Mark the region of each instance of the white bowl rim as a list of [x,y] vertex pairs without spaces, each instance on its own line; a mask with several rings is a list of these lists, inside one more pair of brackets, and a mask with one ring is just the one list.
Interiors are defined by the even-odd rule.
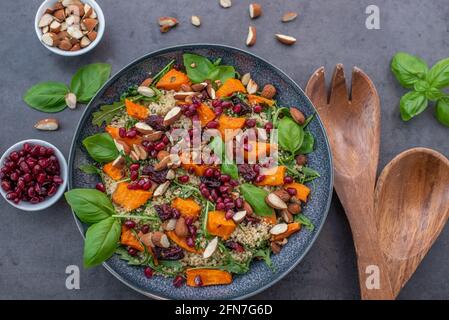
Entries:
[[41,39],[42,33],[41,29],[38,26],[39,21],[45,10],[50,4],[58,2],[56,0],[44,0],[38,9],[36,14],[34,23],[35,27],[35,31],[39,41],[44,47],[56,54],[63,56],[69,56],[69,57],[82,55],[94,49],[101,40],[103,36],[105,28],[105,20],[103,12],[101,8],[95,0],[80,0],[84,3],[91,5],[96,11],[99,23],[97,37],[90,45],[84,48],[77,51],[65,51],[60,49],[56,47],[51,47],[43,43]]
[[56,194],[37,204],[31,204],[27,202],[21,201],[18,205],[6,199],[6,192],[0,187],[0,192],[7,203],[21,210],[26,211],[40,211],[48,208],[58,201],[64,193],[67,187],[68,179],[68,167],[67,162],[64,156],[60,150],[52,144],[46,141],[37,139],[27,139],[18,142],[14,144],[6,150],[3,154],[0,159],[0,166],[3,166],[5,159],[11,152],[16,150],[20,148],[24,143],[37,144],[53,148],[58,159],[60,165],[61,177],[63,179],[63,183],[58,187]]

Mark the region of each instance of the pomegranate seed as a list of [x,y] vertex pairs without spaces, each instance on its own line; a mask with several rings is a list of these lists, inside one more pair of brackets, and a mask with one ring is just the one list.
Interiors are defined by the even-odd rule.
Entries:
[[36,181],[41,184],[43,184],[46,180],[47,177],[45,173],[39,173],[36,178]]
[[181,183],[183,183],[183,184],[188,182],[189,180],[189,176],[185,175],[181,175],[183,176],[178,177],[178,181]]
[[134,163],[132,164],[131,164],[129,168],[131,172],[132,171],[136,171],[140,168],[140,164],[138,163]]
[[219,178],[221,175],[221,173],[219,169],[215,169],[214,172],[214,177]]
[[222,105],[222,104],[221,100],[213,100],[212,102],[212,106],[215,108],[223,106]]
[[58,188],[54,185],[52,185],[48,191],[48,196],[52,196],[56,193],[57,189]]
[[243,207],[243,199],[239,197],[239,198],[236,199],[235,202],[236,207],[240,209],[241,208]]
[[6,198],[9,200],[13,200],[17,198],[17,193],[13,192],[10,192],[6,194]]
[[133,181],[137,180],[137,179],[139,175],[138,171],[131,171],[130,174],[130,180]]
[[39,155],[41,156],[45,156],[47,151],[47,148],[43,146],[40,146],[39,149]]
[[19,153],[16,151],[14,151],[10,153],[9,158],[13,161],[17,161],[19,158]]
[[295,196],[297,194],[297,190],[294,188],[287,188],[286,190],[289,194],[291,196]]
[[231,210],[227,210],[229,211],[226,211],[225,215],[225,219],[228,220],[232,219],[233,215],[234,217],[234,212]]
[[263,107],[259,105],[255,105],[253,108],[253,111],[256,113],[261,113],[263,108],[261,108]]
[[168,145],[170,143],[170,139],[166,136],[163,136],[162,141],[165,145]]
[[150,190],[150,189],[152,185],[151,181],[147,179],[146,178],[144,185],[143,183],[142,189],[146,191]]
[[232,187],[235,187],[239,185],[239,182],[237,180],[233,180],[233,179],[229,182]]
[[239,114],[241,112],[242,108],[240,104],[236,104],[238,105],[235,105],[232,109],[233,112],[237,114]]
[[230,210],[235,208],[235,204],[233,202],[229,202],[225,204],[225,206],[226,210]]
[[195,244],[193,238],[191,237],[187,237],[186,240],[186,244],[190,247],[194,247]]
[[213,203],[214,202],[216,201],[218,197],[218,193],[217,193],[216,189],[212,189],[210,197]]
[[271,122],[267,122],[269,123],[266,123],[264,127],[267,132],[269,133],[273,128],[273,124]]
[[207,168],[204,173],[205,176],[208,177],[212,177],[214,174],[214,170],[211,168]]
[[161,141],[162,142],[157,143],[154,147],[155,150],[160,151],[164,149],[165,147],[165,143]]
[[138,184],[137,185],[136,181],[132,181],[134,182],[129,183],[127,187],[130,190],[135,190],[139,189]]
[[225,204],[222,202],[221,202],[217,204],[216,207],[217,210],[221,211],[225,209]]
[[50,147],[48,148],[47,149],[46,155],[50,156],[54,154],[54,149]]
[[27,193],[30,198],[33,198],[36,194],[35,189],[34,191],[34,187],[29,187]]
[[284,183],[288,184],[293,183],[293,178],[289,176],[285,176],[287,177],[284,177]]
[[255,181],[256,183],[260,183],[265,179],[265,175],[258,175],[255,179]]
[[210,129],[215,128],[217,128],[219,124],[218,121],[213,120],[209,122],[209,123],[205,126]]
[[104,184],[100,182],[101,183],[97,183],[95,187],[97,190],[104,193],[106,190]]
[[153,274],[153,270],[149,267],[145,267],[144,269],[144,273],[145,277],[149,279],[152,278]]
[[229,182],[231,179],[232,178],[228,175],[223,174],[223,175],[220,176],[220,181],[224,183]]
[[232,102],[228,101],[223,101],[222,103],[222,107],[225,108],[230,108],[232,106]]
[[55,184],[59,184],[58,185],[63,183],[63,179],[56,175],[53,177],[53,181]]
[[226,186],[220,186],[219,189],[220,193],[224,194],[229,192],[230,190],[230,188]]
[[126,138],[126,135],[127,133],[125,128],[121,127],[118,132],[119,132],[119,136],[122,138]]
[[149,225],[143,225],[140,230],[143,234],[147,234],[148,233],[150,229]]
[[214,109],[214,112],[216,116],[218,116],[222,114],[223,113],[223,109],[222,107],[218,107]]
[[9,182],[5,180],[1,182],[1,186],[4,191],[7,192],[11,190],[11,186]]
[[210,193],[208,189],[206,188],[202,188],[204,189],[200,189],[201,194],[206,198],[208,198],[210,195]]
[[246,123],[246,127],[251,128],[255,127],[256,123],[256,120],[254,119],[247,119],[245,125]]
[[203,283],[200,275],[197,275],[194,280],[196,286],[203,286]]
[[10,179],[13,181],[17,181],[19,177],[19,174],[17,172],[13,172],[12,174],[11,172]]
[[32,145],[31,145],[27,143],[26,142],[23,146],[23,150],[27,153],[30,153],[32,149]]
[[173,281],[173,286],[177,288],[180,288],[184,283],[184,278],[181,276],[179,275],[175,277]]
[[127,227],[132,229],[136,227],[136,223],[134,221],[130,220],[126,220],[124,224]]
[[37,197],[33,197],[30,199],[30,203],[32,204],[36,204],[40,202],[40,199]]
[[136,256],[137,254],[137,250],[133,248],[128,248],[128,254],[130,254],[132,256]]

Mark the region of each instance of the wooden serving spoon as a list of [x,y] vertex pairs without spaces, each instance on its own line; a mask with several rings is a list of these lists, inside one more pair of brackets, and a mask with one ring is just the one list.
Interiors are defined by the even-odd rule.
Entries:
[[449,216],[449,160],[438,152],[423,148],[416,148],[405,151],[394,158],[384,169],[378,180],[375,193],[375,215],[381,251],[384,253],[394,294],[396,297],[402,288],[410,278],[441,232]]
[[[342,64],[336,66],[332,80],[329,100],[325,85],[325,76],[324,67],[319,68],[310,78],[306,88],[306,93],[317,109],[326,129],[332,152],[335,178],[334,187],[343,206],[351,227],[357,256],[360,287],[362,299],[393,299],[394,295],[391,287],[383,254],[379,248],[376,225],[374,215],[374,193],[379,154],[380,140],[380,101],[375,87],[367,75],[360,69],[354,68],[352,74],[352,83],[351,94],[349,98]],[[379,271],[380,286],[373,287],[368,284],[373,266]]]

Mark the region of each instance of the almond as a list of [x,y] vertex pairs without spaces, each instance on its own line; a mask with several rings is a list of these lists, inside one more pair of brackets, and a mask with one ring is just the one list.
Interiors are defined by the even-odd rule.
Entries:
[[305,118],[304,114],[299,110],[297,108],[291,107],[290,109],[290,113],[294,121],[300,125],[302,125],[304,124],[306,119]]
[[258,17],[262,14],[262,9],[260,4],[256,3],[251,3],[249,6],[249,14],[251,19],[254,19]]
[[287,210],[285,209],[281,211],[281,215],[283,220],[285,221],[283,222],[289,223],[293,222],[293,217],[292,213],[291,213]]
[[191,21],[192,25],[195,25],[193,26],[199,27],[201,24],[201,20],[199,16],[193,15],[191,17]]
[[78,40],[84,37],[84,35],[80,29],[79,25],[71,25],[70,27],[69,25],[67,31],[69,35],[73,38],[78,39]]
[[210,241],[206,247],[203,253],[203,258],[206,259],[212,256],[215,251],[216,251],[218,244],[218,237],[216,237]]
[[97,19],[97,14],[95,10],[93,8],[92,11],[90,15],[88,17],[93,19]]
[[245,218],[247,214],[247,213],[244,209],[243,211],[239,211],[234,214],[232,218],[236,223],[241,223]]
[[149,87],[145,86],[141,86],[137,88],[138,93],[142,95],[142,96],[149,97],[153,97],[155,94],[154,90]]
[[287,191],[282,189],[280,189],[273,192],[273,193],[277,195],[282,201],[287,202],[289,201],[291,197]]
[[288,209],[289,213],[291,213],[293,215],[299,214],[301,211],[301,205],[297,203],[292,203],[288,204]]
[[64,9],[64,7],[61,2],[56,2],[53,6],[53,8],[52,6],[53,11],[58,11],[56,10]]
[[175,95],[173,95],[176,100],[180,101],[184,101],[188,96],[191,96],[195,93],[191,91],[189,92],[177,92],[173,94]]
[[298,14],[295,12],[289,12],[285,13],[282,17],[281,21],[285,23],[285,22],[289,22],[295,20]]
[[141,133],[145,135],[146,134],[150,134],[154,132],[153,128],[151,126],[144,122],[137,122],[135,125],[136,130]]
[[53,14],[54,18],[60,22],[64,21],[66,17],[65,12],[65,10],[63,9],[62,9],[55,11]]
[[281,250],[281,246],[275,242],[271,242],[270,245],[271,251],[275,254],[279,254]]
[[256,42],[256,28],[253,26],[249,26],[248,31],[248,33],[246,41],[246,45],[250,47],[251,46],[253,46]]
[[49,26],[54,19],[54,18],[51,14],[45,13],[40,19],[38,23],[38,27],[41,28],[46,27],[44,26]]
[[57,22],[59,21],[54,20],[50,25],[49,27],[51,32],[58,33],[60,31],[61,27],[61,23]]
[[91,44],[91,43],[90,39],[86,36],[85,36],[81,38],[80,44],[81,48],[84,48]]
[[191,85],[191,87],[192,91],[197,92],[199,92],[203,90],[207,87],[208,84],[206,82],[202,82],[200,83],[199,83]]
[[296,39],[294,37],[286,35],[280,34],[276,34],[276,39],[280,42],[287,45],[294,45],[292,44],[296,43]]
[[51,47],[56,46],[60,43],[56,34],[51,32],[46,32],[48,33],[43,34],[41,38],[41,41],[45,44]]
[[79,0],[60,0],[60,1],[64,7],[68,7],[70,5],[76,5],[81,4],[81,1]]
[[167,27],[171,28],[177,25],[178,24],[178,20],[176,18],[170,17],[160,17],[158,21],[159,25],[159,26],[163,27]]
[[231,0],[220,0],[219,2],[221,7],[225,8],[229,8],[233,5],[232,4]]
[[167,190],[170,184],[170,181],[166,181],[158,186],[155,190],[153,196],[154,197],[162,196]]
[[212,86],[211,84],[208,84],[206,89],[207,93],[211,99],[216,99],[216,94],[215,90]]
[[166,126],[170,125],[176,122],[181,116],[181,108],[177,106],[176,106],[170,110],[165,116],[163,121],[163,125]]
[[243,209],[246,211],[247,215],[252,215],[254,212],[251,206],[248,202],[244,201],[243,205]]
[[53,14],[54,13],[54,9],[52,8],[47,8],[44,13],[47,14]]
[[36,129],[46,131],[53,131],[58,130],[59,126],[59,123],[57,119],[53,118],[46,118],[48,119],[43,119],[38,121],[34,126]]
[[86,18],[82,20],[82,21],[86,28],[89,32],[94,30],[94,29],[97,25],[99,20],[90,18]]
[[62,31],[57,34],[58,40],[62,40],[66,38],[68,38],[66,39],[70,38],[70,35],[66,32],[68,31]]
[[174,170],[171,169],[167,171],[166,178],[168,180],[172,180],[174,179],[176,175]]
[[282,209],[287,209],[287,206],[285,202],[278,196],[274,193],[272,192],[266,196],[265,201],[269,206],[275,209],[284,210]]
[[70,50],[71,51],[77,51],[81,49],[81,47],[79,43],[75,43],[77,44],[74,44]]
[[306,164],[307,164],[308,160],[306,155],[302,154],[301,154],[297,156],[295,160],[296,160],[297,165],[302,166]]
[[167,168],[169,163],[171,162],[170,155],[167,156],[158,162],[158,163],[154,165],[154,170],[157,171],[161,171]]
[[82,5],[70,4],[72,5],[67,6],[66,11],[66,15],[68,12],[68,15],[73,15],[81,17],[84,16],[84,6]]
[[277,224],[270,229],[270,234],[274,235],[278,235],[283,233],[287,231],[288,227],[289,226],[285,223],[279,223],[281,224]]
[[168,219],[170,220],[166,221],[162,224],[162,228],[167,231],[171,231],[175,230],[176,225],[177,221],[177,219]]
[[166,234],[160,231],[157,231],[152,234],[151,240],[155,246],[163,248],[167,248],[170,247],[170,243]]
[[161,33],[165,33],[171,30],[171,27],[167,26],[161,26],[159,29]]
[[58,48],[62,50],[68,51],[72,48],[72,44],[69,39],[65,38],[66,39],[61,40],[58,45]]
[[250,73],[246,73],[241,77],[241,81],[244,86],[247,86],[251,78],[251,77]]
[[131,150],[129,154],[130,158],[135,162],[139,161],[140,157],[140,155],[136,152],[133,150]]
[[93,11],[92,7],[88,4],[84,4],[84,17],[90,17]]
[[125,167],[126,163],[126,159],[121,155],[120,155],[112,162],[112,166],[118,169],[123,169]]
[[48,33],[50,31],[50,27],[48,26],[46,26],[41,29],[42,33],[43,34]]
[[148,87],[152,84],[153,80],[150,76],[149,78],[146,78],[140,85],[140,86],[144,86]]
[[258,87],[257,83],[254,80],[250,79],[246,87],[248,94],[253,94],[257,93]]
[[145,134],[142,138],[144,141],[148,141],[152,142],[156,141],[160,139],[164,133],[161,131],[156,131],[154,132],[149,134]]
[[182,217],[181,217],[177,220],[174,231],[178,237],[184,238],[188,235],[189,231],[184,218]]
[[169,152],[165,150],[162,150],[158,152],[157,157],[158,161],[161,161],[167,157],[171,155],[170,154]]
[[269,84],[266,84],[263,88],[261,94],[261,96],[268,99],[272,99],[276,94],[276,89],[273,85]]
[[70,92],[65,95],[65,101],[67,105],[70,109],[75,109],[76,107],[77,102],[77,98],[75,94]]
[[133,149],[139,157],[140,160],[146,160],[148,157],[148,152],[146,151],[144,147],[138,144],[133,144]]
[[80,29],[80,25],[79,27],[80,21],[80,17],[73,15],[69,16],[68,16],[65,21],[68,27],[73,26],[77,26],[78,29]]
[[114,142],[116,147],[118,151],[123,153],[127,155],[130,154],[131,150],[128,144],[122,140],[120,139],[114,139]]
[[188,92],[192,92],[192,87],[190,85],[186,84],[182,84],[180,88],[181,88],[181,91]]
[[95,31],[89,31],[91,32],[87,33],[87,36],[92,43],[97,37],[97,32]]

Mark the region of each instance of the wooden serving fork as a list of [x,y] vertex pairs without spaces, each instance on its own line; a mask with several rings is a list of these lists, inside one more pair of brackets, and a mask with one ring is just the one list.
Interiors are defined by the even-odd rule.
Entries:
[[348,97],[343,65],[337,64],[332,79],[329,100],[325,84],[325,74],[324,67],[317,69],[309,80],[306,89],[306,93],[316,107],[325,127],[330,143],[334,166],[334,187],[344,208],[351,227],[358,261],[358,270],[361,294],[361,299],[394,299],[386,264],[378,243],[376,221],[374,217],[374,196],[380,144],[380,100],[375,86],[366,74],[358,68],[353,68],[351,93]]

